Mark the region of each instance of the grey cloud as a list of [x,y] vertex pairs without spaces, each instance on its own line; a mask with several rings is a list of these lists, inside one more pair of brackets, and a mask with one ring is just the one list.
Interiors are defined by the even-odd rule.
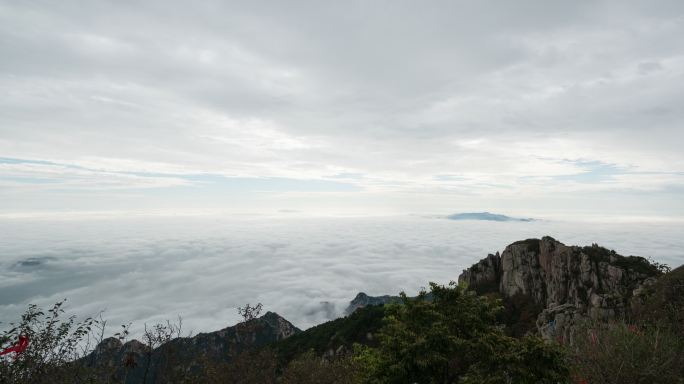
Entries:
[[[462,269],[489,253],[498,251],[515,240],[549,234],[569,244],[587,244],[597,242],[621,253],[648,256],[674,266],[682,264],[682,223],[578,223],[553,221],[518,223],[457,222],[435,218],[402,217],[347,219],[278,219],[270,218],[232,219],[204,217],[176,219],[110,219],[83,221],[12,220],[0,223],[0,230],[7,236],[0,240],[0,282],[0,322],[14,321],[27,303],[49,304],[67,297],[70,310],[81,316],[92,315],[103,309],[111,324],[133,322],[136,333],[144,324],[182,315],[188,328],[199,332],[218,329],[239,320],[235,308],[246,303],[262,302],[267,309],[278,312],[299,326],[305,328],[338,316],[359,290],[374,294],[397,294],[401,289],[413,294],[430,281],[445,283],[456,278]],[[38,267],[30,260],[42,260]],[[31,265],[15,268],[28,261]]]

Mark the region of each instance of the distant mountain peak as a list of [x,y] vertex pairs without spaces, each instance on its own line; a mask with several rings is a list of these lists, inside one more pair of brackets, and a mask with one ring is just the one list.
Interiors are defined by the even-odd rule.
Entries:
[[467,212],[465,213],[458,213],[447,216],[446,218],[452,220],[471,220],[494,221],[498,221],[502,222],[507,221],[517,221],[524,222],[535,221],[531,218],[519,218],[488,212]]
[[[85,366],[94,368],[115,367],[111,374],[120,382],[125,380],[126,383],[139,383],[144,381],[144,377],[148,376],[149,382],[165,382],[164,375],[168,373],[174,363],[194,364],[199,360],[225,363],[243,351],[254,349],[283,340],[302,331],[277,313],[269,311],[259,317],[213,332],[197,334],[193,336],[175,338],[153,349],[135,339],[128,341],[124,344],[116,338],[105,338],[92,353],[81,360]],[[120,362],[130,358],[136,364],[128,372]]]

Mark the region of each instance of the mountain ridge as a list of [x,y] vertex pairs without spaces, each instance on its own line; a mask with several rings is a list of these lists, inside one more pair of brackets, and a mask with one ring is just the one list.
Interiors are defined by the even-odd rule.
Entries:
[[471,212],[457,213],[446,216],[447,219],[452,220],[460,221],[469,220],[492,221],[501,222],[509,222],[513,221],[522,222],[528,222],[535,221],[535,219],[529,218],[518,218],[505,215],[487,212]]

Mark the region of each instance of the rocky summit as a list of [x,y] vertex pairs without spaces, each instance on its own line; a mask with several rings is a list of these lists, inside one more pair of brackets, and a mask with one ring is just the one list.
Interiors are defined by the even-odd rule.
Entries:
[[349,304],[345,310],[345,315],[348,315],[354,312],[358,309],[363,308],[370,305],[381,305],[393,303],[400,303],[402,299],[398,296],[383,295],[381,296],[370,296],[363,292],[360,292]]
[[536,314],[536,327],[541,337],[572,341],[573,331],[579,323],[588,319],[605,321],[628,315],[632,298],[639,295],[645,287],[653,284],[661,273],[658,268],[642,257],[621,255],[595,244],[583,247],[566,245],[550,237],[540,239],[530,239],[516,242],[507,246],[502,253],[491,254],[463,272],[458,279],[459,283],[464,283],[480,294],[497,293],[505,299],[514,299],[532,304],[539,309]]

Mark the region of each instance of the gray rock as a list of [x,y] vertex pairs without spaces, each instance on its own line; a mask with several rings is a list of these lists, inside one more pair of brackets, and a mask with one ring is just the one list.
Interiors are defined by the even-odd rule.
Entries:
[[459,284],[465,284],[480,293],[484,293],[494,291],[498,291],[499,287],[502,267],[501,264],[501,258],[498,252],[494,255],[490,254],[485,258],[481,260],[469,269],[463,271],[463,272],[458,279]]
[[626,315],[631,298],[660,273],[646,260],[636,256],[625,257],[594,244],[590,247],[567,246],[550,237],[539,239],[530,239],[516,242],[506,247],[500,255],[490,255],[463,272],[459,277],[459,282],[464,283],[478,291],[482,291],[482,287],[498,283],[498,293],[507,298],[522,294],[544,309],[538,316],[537,329],[544,338],[561,337],[571,340],[572,329],[581,321],[588,319],[604,321]]
[[356,296],[349,304],[345,311],[345,315],[349,315],[358,309],[371,305],[382,305],[392,303],[397,303],[401,301],[401,298],[398,296],[382,295],[384,296],[370,296],[363,292],[359,292]]

